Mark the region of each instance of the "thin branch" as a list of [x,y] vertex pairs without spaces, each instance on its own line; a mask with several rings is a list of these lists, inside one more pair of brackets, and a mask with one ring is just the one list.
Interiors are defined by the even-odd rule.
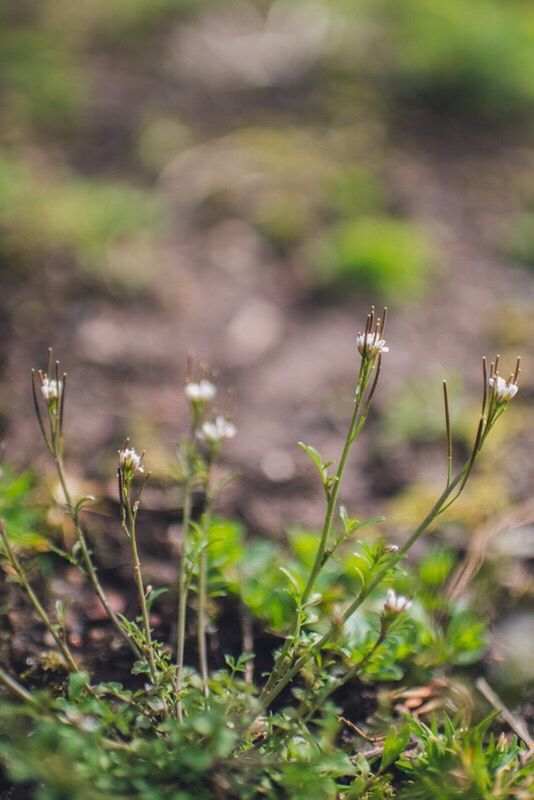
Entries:
[[534,750],[534,740],[530,735],[526,722],[520,717],[509,710],[489,684],[485,678],[479,677],[476,681],[476,686],[481,693],[494,709],[498,711],[501,716],[518,737],[525,743],[530,750]]

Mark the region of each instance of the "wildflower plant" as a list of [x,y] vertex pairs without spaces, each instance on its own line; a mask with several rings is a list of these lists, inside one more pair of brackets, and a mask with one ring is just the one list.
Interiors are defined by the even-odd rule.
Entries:
[[[216,407],[220,390],[203,369],[197,375],[190,363],[184,391],[189,410],[189,432],[179,441],[177,479],[182,495],[182,531],[173,597],[175,610],[169,644],[157,638],[149,610],[158,592],[144,582],[138,543],[137,518],[149,476],[143,456],[127,440],[118,452],[117,479],[121,528],[128,543],[138,614],[133,620],[115,612],[99,577],[81,514],[94,497],[72,497],[64,463],[64,426],[67,377],[50,353],[47,372],[32,372],[33,398],[38,424],[58,477],[66,513],[73,523],[75,543],[70,551],[55,550],[83,573],[132,659],[132,675],[143,677],[144,685],[97,682],[83,667],[84,653],[75,651],[62,604],[52,614],[33,583],[26,552],[16,544],[5,521],[0,525],[1,557],[7,577],[19,585],[55,646],[67,678],[66,687],[55,693],[29,690],[10,670],[0,666],[0,682],[13,699],[0,714],[0,732],[5,742],[3,761],[15,779],[34,781],[42,798],[140,796],[150,798],[274,797],[307,798],[388,798],[396,791],[390,769],[396,761],[407,776],[415,796],[425,797],[432,752],[443,762],[444,747],[434,745],[455,735],[453,721],[432,729],[405,719],[374,738],[340,713],[335,701],[343,687],[378,677],[399,677],[398,655],[417,639],[417,621],[411,617],[418,595],[402,595],[393,586],[401,561],[429,527],[461,494],[492,429],[517,392],[519,361],[508,381],[499,376],[499,357],[488,367],[483,359],[481,410],[471,448],[464,463],[455,465],[447,384],[443,387],[446,445],[445,487],[422,521],[400,547],[380,540],[358,541],[362,530],[382,518],[358,520],[339,501],[347,464],[368,417],[389,345],[386,339],[386,309],[379,318],[372,307],[354,345],[358,363],[353,389],[350,422],[337,464],[326,462],[313,446],[299,443],[318,472],[326,504],[321,532],[312,539],[308,565],[289,559],[274,574],[264,548],[255,584],[267,610],[274,588],[284,581],[283,644],[274,652],[267,672],[253,680],[254,641],[250,631],[240,655],[225,654],[227,669],[212,668],[208,652],[210,576],[218,575],[219,586],[240,596],[240,610],[247,615],[246,573],[250,574],[253,545],[231,561],[238,577],[229,581],[219,563],[232,542],[213,538],[215,500],[232,475],[219,478],[218,462],[226,444],[238,434],[229,412]],[[531,781],[521,746],[491,743],[487,758],[490,785],[501,763],[517,765],[518,785]],[[363,637],[355,639],[350,630],[354,617],[371,601],[377,609]],[[344,584],[347,596],[332,591],[331,584],[347,549],[353,550]],[[54,753],[56,773],[46,776],[41,766]],[[477,728],[473,740],[482,749],[486,728]],[[29,738],[9,734],[10,718]],[[349,745],[340,738],[340,723],[350,731]],[[204,498],[200,515],[194,513],[194,497]],[[194,617],[195,641],[187,635]],[[421,749],[415,759],[409,753],[414,744]],[[456,738],[453,750],[460,759]]]

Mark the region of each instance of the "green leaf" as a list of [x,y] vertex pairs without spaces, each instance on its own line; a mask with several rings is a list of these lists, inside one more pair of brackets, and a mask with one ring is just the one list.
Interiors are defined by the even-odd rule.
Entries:
[[361,521],[353,520],[357,524],[352,528],[350,532],[358,530],[369,525],[377,524],[383,522],[386,518],[383,516],[376,516]]
[[382,772],[388,768],[398,757],[404,750],[411,734],[409,728],[406,724],[400,728],[392,727],[389,729],[384,742],[380,771]]
[[77,700],[81,696],[82,692],[90,682],[90,677],[88,673],[84,672],[75,672],[70,674],[68,686],[68,695],[70,700]]
[[151,610],[153,604],[155,600],[163,594],[169,591],[168,587],[163,586],[150,591],[146,598],[147,606],[148,610]]
[[291,594],[296,597],[300,595],[301,589],[300,585],[295,576],[291,574],[291,573],[287,568],[283,567],[279,567],[279,571],[283,573],[288,579],[292,587]]
[[307,445],[299,440],[298,444],[308,456],[320,474],[323,481],[328,477],[327,472],[328,466],[333,462],[327,462],[323,463],[321,456],[317,450],[312,446]]
[[96,501],[96,497],[92,495],[86,495],[79,498],[75,504],[74,509],[74,513],[77,515],[85,506],[90,504]]
[[366,526],[377,524],[384,521],[385,517],[381,516],[377,516],[362,520],[354,519],[349,517],[345,506],[340,506],[339,515],[343,524],[345,534],[348,535]]

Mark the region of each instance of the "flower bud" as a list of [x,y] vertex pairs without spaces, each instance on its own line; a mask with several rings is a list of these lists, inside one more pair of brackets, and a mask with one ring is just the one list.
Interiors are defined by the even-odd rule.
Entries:
[[215,396],[217,392],[216,386],[208,380],[203,379],[198,382],[190,382],[185,385],[184,390],[185,395],[191,402],[202,403],[211,401]]
[[127,447],[120,451],[119,452],[119,466],[123,473],[126,480],[130,480],[137,473],[143,473],[144,469],[141,463],[142,459],[142,455],[139,455],[134,448]]
[[500,375],[496,375],[489,378],[488,383],[491,389],[493,390],[496,401],[501,404],[509,402],[517,393],[518,387],[512,378],[507,382]]
[[378,332],[373,333],[358,334],[356,341],[358,350],[363,357],[364,353],[368,358],[373,358],[382,354],[389,352],[389,348],[386,344],[385,340],[379,337]]
[[237,430],[234,424],[221,415],[219,415],[212,421],[207,421],[203,423],[200,429],[197,433],[198,438],[211,444],[215,444],[225,439],[234,438],[237,433]]
[[397,593],[393,589],[389,589],[386,596],[386,601],[384,605],[384,612],[394,615],[397,615],[409,609],[412,605],[410,600],[404,596],[395,594]]

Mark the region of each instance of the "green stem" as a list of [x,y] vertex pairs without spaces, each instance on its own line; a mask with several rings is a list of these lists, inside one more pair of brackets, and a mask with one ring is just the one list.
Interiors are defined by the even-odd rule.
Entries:
[[[354,408],[347,435],[339,462],[332,488],[328,496],[327,507],[319,544],[311,571],[300,599],[300,607],[304,606],[310,596],[318,576],[325,562],[325,554],[330,537],[339,494],[350,452],[365,422],[368,409],[368,403],[363,416],[359,417],[364,394],[372,369],[372,364],[363,358],[356,386]],[[302,623],[302,614],[298,609],[292,634],[287,637],[286,641],[269,677],[262,691],[261,699],[269,692],[286,664],[292,646],[296,641],[299,635]]]
[[22,700],[36,706],[37,702],[30,692],[11,676],[4,669],[0,667],[0,682],[3,683],[6,688]]
[[179,588],[177,630],[177,666],[175,688],[178,697],[177,708],[178,721],[183,722],[183,709],[180,695],[183,684],[183,672],[185,648],[185,636],[189,583],[186,571],[186,557],[192,502],[190,481],[186,480],[184,488],[183,518],[182,525],[182,545],[179,570]]
[[[387,634],[386,629],[381,631],[376,641],[371,648],[361,660],[347,671],[346,673],[332,684],[327,685],[320,694],[307,713],[302,719],[303,723],[307,723],[328,698],[333,693],[359,674],[363,668],[367,665],[373,656],[384,641]],[[296,719],[302,716],[298,713]]]
[[67,511],[73,522],[85,569],[86,576],[111,621],[122,638],[138,659],[142,656],[139,649],[124,629],[118,617],[111,607],[104,590],[98,578],[91,556],[84,533],[80,525],[77,513],[73,505],[70,493],[67,486],[62,459],[60,455],[53,455],[59,480],[65,500]]
[[25,571],[14,552],[9,541],[7,534],[4,529],[0,526],[0,534],[10,563],[13,568],[37,615],[53,638],[59,650],[65,661],[72,671],[79,671],[79,668],[67,644],[59,634],[55,626],[33,590],[27,578]]
[[207,572],[207,554],[204,549],[200,554],[199,569],[198,613],[198,618],[197,635],[199,663],[202,685],[204,696],[208,697],[208,672],[207,655],[206,628],[207,624],[206,619]]
[[[23,686],[10,675],[4,669],[0,667],[0,682],[13,694],[20,699],[29,704],[37,707],[42,715],[47,719],[53,720],[57,722],[57,718],[51,714],[49,709],[36,698]],[[131,747],[126,742],[105,738],[101,740],[104,747],[123,751],[131,752]],[[71,721],[72,726],[76,727],[75,723]]]
[[313,589],[316,580],[323,564],[324,556],[331,533],[333,520],[337,505],[337,501],[346,466],[348,459],[354,440],[351,435],[354,431],[360,410],[361,401],[357,400],[355,406],[349,429],[349,434],[345,442],[334,481],[332,490],[329,496],[325,517],[320,540],[314,563],[301,597],[301,604],[306,603]]
[[157,686],[158,680],[158,674],[155,659],[151,633],[149,616],[144,587],[140,561],[137,547],[135,517],[128,494],[128,489],[126,487],[124,493],[123,503],[126,513],[126,518],[123,526],[130,542],[130,546],[133,566],[134,578],[138,594],[142,617],[146,643],[146,648],[148,659],[150,672],[153,683]]
[[[359,594],[342,615],[343,622],[347,621],[362,604],[369,595],[379,584],[422,535],[437,516],[451,493],[463,478],[469,464],[466,464],[453,480],[445,489],[424,519],[394,557],[388,563]],[[264,708],[269,706],[304,666],[311,654],[306,652],[293,665],[277,683],[259,698]],[[339,629],[338,623],[332,625],[314,647],[315,652],[319,651],[329,642]]]
[[209,695],[208,682],[208,668],[206,635],[207,621],[206,607],[207,603],[207,575],[208,561],[207,546],[209,542],[209,530],[211,522],[212,505],[211,488],[212,468],[217,453],[212,449],[206,470],[205,489],[206,505],[203,517],[203,527],[204,539],[199,560],[199,576],[197,622],[197,636],[199,663],[203,692],[205,697]]

